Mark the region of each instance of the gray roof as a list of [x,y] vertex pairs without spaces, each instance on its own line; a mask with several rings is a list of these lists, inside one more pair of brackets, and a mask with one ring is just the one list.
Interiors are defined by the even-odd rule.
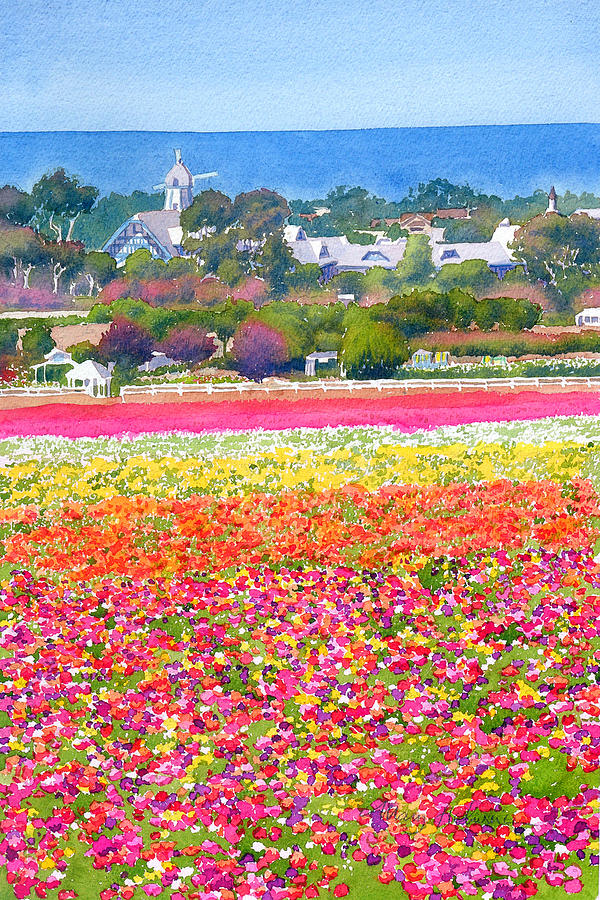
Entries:
[[141,221],[154,235],[163,247],[173,256],[179,256],[179,251],[173,243],[169,233],[169,229],[180,227],[180,211],[176,210],[164,210],[150,211],[138,213],[131,218]]
[[434,265],[437,269],[446,264],[459,263],[470,260],[481,260],[492,266],[498,266],[511,265],[513,261],[502,244],[498,241],[491,241],[487,242],[467,242],[450,244],[434,242],[432,249],[432,256]]
[[299,240],[287,240],[296,260],[301,264],[315,263],[322,266],[335,264],[338,269],[363,271],[378,266],[393,270],[404,255],[406,244],[405,238],[394,241],[383,238],[373,244],[365,245],[350,243],[345,236],[307,238]]

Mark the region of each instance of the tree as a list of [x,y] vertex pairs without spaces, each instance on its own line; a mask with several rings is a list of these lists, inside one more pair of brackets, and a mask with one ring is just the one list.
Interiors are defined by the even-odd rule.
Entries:
[[[229,260],[235,260],[242,266],[242,255],[237,249],[237,244],[240,238],[238,233],[234,228],[228,231],[209,235],[200,240],[194,242],[197,246],[196,256],[200,263],[202,274],[216,274],[221,264]],[[185,243],[186,249],[192,249],[190,245],[190,238]]]
[[50,326],[40,323],[36,323],[32,327],[27,329],[21,340],[22,352],[24,358],[28,365],[33,365],[43,361],[45,354],[49,353],[54,347],[54,342],[51,336],[51,330]]
[[191,206],[181,212],[180,223],[185,235],[198,232],[207,227],[214,228],[218,233],[234,222],[236,216],[233,203],[227,195],[219,191],[211,189],[206,190],[195,196]]
[[441,292],[447,292],[456,288],[472,292],[479,296],[485,295],[486,292],[491,291],[498,285],[498,278],[490,269],[487,263],[483,260],[472,259],[457,263],[445,263],[436,274],[434,282],[435,288]]
[[233,346],[233,355],[239,370],[242,374],[259,382],[267,375],[277,372],[287,362],[288,354],[285,339],[281,333],[265,324],[254,319],[250,319],[240,325],[234,337]]
[[286,276],[288,291],[298,291],[296,292],[318,290],[321,286],[321,269],[319,265],[315,263],[309,263],[303,265],[296,263],[293,271]]
[[113,361],[124,369],[131,369],[145,362],[149,359],[154,348],[154,340],[148,331],[133,321],[119,317],[114,319],[109,329],[103,336],[98,346],[97,351],[98,358],[106,364]]
[[85,255],[84,270],[84,275],[89,287],[89,296],[93,296],[94,290],[98,293],[104,286],[117,277],[117,269],[115,260],[107,253],[97,251],[93,251]]
[[528,276],[532,282],[542,282],[546,287],[556,307],[560,311],[572,308],[573,299],[588,286],[591,281],[600,277],[600,222],[583,214],[575,215],[569,218],[556,214],[537,216],[516,232],[512,248],[515,257],[525,265]]
[[305,308],[295,302],[283,301],[275,301],[264,305],[256,315],[256,319],[269,326],[283,336],[287,347],[287,360],[303,360],[307,353],[313,349],[311,332],[308,325]]
[[372,322],[365,325],[355,325],[349,328],[342,341],[341,359],[347,374],[350,378],[365,379],[393,377],[399,368],[409,358],[408,346],[404,338],[389,324]]
[[5,227],[0,229],[0,265],[6,273],[10,272],[15,286],[28,289],[30,276],[36,266],[44,265],[48,258],[47,251],[38,235],[30,228]]
[[211,357],[215,352],[217,347],[213,338],[209,336],[205,329],[192,326],[176,327],[170,330],[166,338],[160,345],[160,349],[169,357],[176,361],[197,364]]
[[255,260],[255,264],[260,274],[269,284],[269,295],[276,299],[286,296],[288,289],[288,278],[295,265],[295,261],[292,252],[280,233],[268,236]]
[[254,307],[252,303],[246,300],[229,298],[215,308],[215,314],[212,320],[212,327],[223,346],[224,354],[227,350],[227,345],[229,341],[234,335],[241,323],[254,311]]
[[15,187],[10,185],[4,185],[0,190],[0,220],[5,220],[13,225],[22,226],[28,225],[31,221],[34,215],[35,211],[33,200],[30,194]]
[[398,264],[395,271],[395,280],[402,290],[428,286],[435,274],[435,270],[432,259],[431,247],[428,236],[419,234],[409,236],[403,258]]
[[226,258],[222,260],[217,269],[216,274],[220,281],[232,287],[238,285],[244,278],[246,273],[240,262],[237,258]]
[[158,279],[164,276],[166,272],[166,265],[163,260],[154,258],[148,249],[140,248],[132,254],[128,256],[125,262],[124,271],[126,279],[134,281],[149,281]]
[[45,225],[55,234],[57,242],[61,243],[63,239],[63,228],[68,221],[68,229],[65,240],[69,242],[72,238],[74,225],[81,214],[89,212],[92,208],[98,196],[98,189],[90,185],[81,185],[77,177],[68,175],[63,168],[59,168],[53,173],[44,175],[33,187],[31,194],[40,225]]
[[65,276],[71,280],[71,291],[76,285],[75,279],[82,272],[85,262],[85,256],[82,244],[74,242],[56,242],[46,241],[45,246],[47,255],[51,267],[53,286],[52,290],[54,294],[58,294],[61,280]]
[[245,236],[252,239],[261,240],[281,228],[291,211],[285,198],[277,193],[264,188],[240,194],[234,200],[234,216],[244,231]]

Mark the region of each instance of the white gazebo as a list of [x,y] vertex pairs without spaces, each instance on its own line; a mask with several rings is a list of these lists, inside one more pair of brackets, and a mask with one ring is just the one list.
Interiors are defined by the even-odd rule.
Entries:
[[71,354],[56,347],[54,347],[49,353],[45,354],[44,362],[30,367],[33,369],[36,383],[38,379],[38,370],[42,368],[43,376],[43,382],[46,383],[46,367],[49,365],[66,365],[73,364],[73,360]]
[[114,364],[109,362],[109,369],[94,360],[87,360],[81,363],[73,365],[73,368],[66,373],[67,386],[71,389],[83,388],[91,397],[105,397],[110,396],[110,387],[112,379],[112,369]]

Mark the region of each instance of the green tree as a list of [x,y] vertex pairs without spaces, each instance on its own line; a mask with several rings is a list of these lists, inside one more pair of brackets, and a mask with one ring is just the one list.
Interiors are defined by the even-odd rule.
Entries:
[[541,282],[546,287],[558,311],[572,309],[574,298],[600,277],[600,222],[582,214],[569,218],[556,214],[536,216],[516,232],[512,247],[515,257],[525,265],[529,279],[533,282]]
[[409,358],[408,346],[403,336],[389,324],[373,322],[365,326],[357,325],[350,327],[342,339],[341,359],[348,377],[359,379],[384,378],[393,377],[399,368]]
[[54,347],[54,342],[51,336],[51,327],[42,323],[36,323],[32,327],[27,329],[21,340],[23,358],[28,366],[43,362],[45,354],[49,353]]
[[269,295],[275,299],[286,297],[288,290],[288,281],[290,273],[295,266],[295,262],[292,252],[280,233],[269,235],[255,259],[255,264],[259,273],[269,284]]
[[53,173],[44,175],[34,184],[31,194],[40,227],[46,226],[55,236],[58,243],[63,241],[63,228],[69,223],[65,241],[71,241],[75,224],[80,215],[91,210],[98,196],[98,189],[90,185],[82,185],[77,177],[68,175],[63,168],[59,168]]
[[301,265],[295,262],[294,270],[287,274],[286,279],[288,291],[297,291],[297,292],[318,290],[321,286],[321,269],[317,263]]
[[232,201],[227,195],[217,190],[209,189],[196,195],[191,206],[181,212],[180,222],[184,235],[201,231],[204,227],[215,228],[218,233],[234,222],[236,215]]
[[240,194],[234,200],[234,215],[243,230],[245,237],[257,240],[261,240],[280,229],[291,212],[286,199],[277,193],[264,188]]
[[224,352],[226,352],[228,342],[234,335],[240,325],[254,310],[254,306],[250,301],[228,298],[214,309],[213,316],[211,320],[211,326],[219,339],[223,343]]
[[115,260],[107,253],[96,251],[92,251],[86,254],[84,264],[84,275],[89,287],[89,296],[99,292],[104,286],[117,277],[117,269]]
[[127,280],[146,281],[157,280],[166,275],[166,265],[164,261],[153,257],[150,251],[141,247],[132,254],[128,256],[125,262],[124,271],[125,276]]
[[253,318],[259,321],[273,329],[283,336],[286,344],[289,360],[300,361],[313,349],[312,344],[313,340],[304,308],[296,303],[288,301],[276,301],[267,304],[260,309]]
[[490,269],[487,263],[483,260],[472,259],[457,263],[445,263],[436,274],[434,282],[435,288],[441,292],[447,292],[456,288],[474,293],[480,297],[498,286],[498,278]]
[[395,272],[397,283],[401,286],[401,290],[405,291],[415,288],[429,286],[435,273],[432,257],[431,248],[428,235],[410,235],[407,240],[406,249],[403,257],[397,266]]
[[230,286],[234,287],[244,280],[246,273],[237,256],[232,258],[226,258],[221,261],[217,269],[216,274],[220,281]]
[[29,282],[31,275],[35,268],[45,265],[48,260],[48,252],[39,236],[31,228],[20,228],[10,226],[0,228],[0,266],[5,274],[12,278],[14,285],[18,287],[29,288]]
[[30,194],[15,187],[10,185],[4,185],[0,190],[0,219],[18,226],[25,226],[29,224],[34,216],[35,210],[33,200]]

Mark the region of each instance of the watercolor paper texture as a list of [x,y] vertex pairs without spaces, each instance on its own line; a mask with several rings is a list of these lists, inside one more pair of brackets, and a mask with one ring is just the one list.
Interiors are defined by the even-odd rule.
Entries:
[[98,0],[2,3],[0,122],[0,900],[329,900],[565,900],[597,900],[600,718],[600,141],[597,3],[535,0],[285,3]]

